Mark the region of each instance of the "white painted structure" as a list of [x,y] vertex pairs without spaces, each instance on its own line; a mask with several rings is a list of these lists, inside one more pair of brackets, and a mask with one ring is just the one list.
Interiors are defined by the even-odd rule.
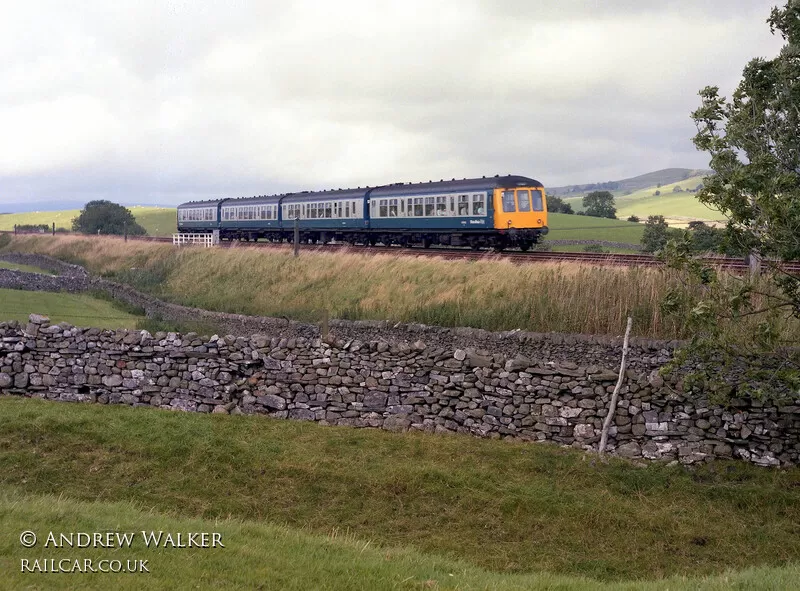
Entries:
[[211,247],[219,244],[219,230],[215,230],[211,233],[179,233],[173,234],[173,245],[179,246],[186,245],[201,245],[205,247]]

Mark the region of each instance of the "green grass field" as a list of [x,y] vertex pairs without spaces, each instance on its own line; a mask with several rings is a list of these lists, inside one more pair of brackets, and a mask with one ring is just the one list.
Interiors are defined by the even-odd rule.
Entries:
[[[242,584],[263,576],[265,588],[282,588],[296,578],[296,588],[316,588],[328,562],[341,564],[327,572],[332,588],[369,584],[424,589],[424,580],[436,580],[439,588],[528,588],[543,581],[561,588],[595,588],[593,583],[541,576],[546,573],[608,581],[639,581],[628,588],[642,588],[641,581],[680,575],[698,577],[754,567],[777,567],[761,576],[785,577],[795,573],[800,551],[800,470],[766,470],[742,463],[722,462],[690,469],[654,463],[642,468],[612,458],[606,465],[578,451],[546,445],[332,427],[252,416],[205,415],[126,407],[53,403],[19,398],[0,398],[0,491],[20,504],[1,503],[0,553],[6,561],[26,556],[18,541],[19,530],[140,530],[189,531],[222,529],[230,542],[230,553],[166,551],[151,556],[160,575],[186,581],[195,576],[229,578]],[[729,588],[731,579],[717,578],[717,588]],[[45,495],[65,498],[61,505],[48,500]],[[115,503],[134,503],[141,511]]]
[[[4,574],[0,588],[15,589],[179,589],[279,589],[287,591],[328,590],[462,590],[492,589],[498,591],[514,590],[633,591],[673,590],[726,591],[733,589],[788,589],[800,578],[800,569],[796,566],[757,568],[715,576],[691,578],[677,577],[653,582],[603,583],[591,579],[543,573],[525,574],[503,574],[484,570],[465,561],[443,558],[402,547],[384,547],[334,529],[328,535],[312,534],[296,528],[236,519],[212,520],[192,519],[146,510],[134,503],[76,501],[56,495],[26,495],[13,488],[0,486],[0,569]],[[20,546],[16,535],[27,530],[42,535],[52,531],[113,532],[133,534],[130,549],[69,550],[65,549],[32,552]],[[98,569],[100,560],[118,560],[126,567],[130,558],[145,560],[146,572],[118,574],[39,574],[22,571],[23,560],[30,571],[35,557],[59,560],[63,557],[93,558]],[[141,532],[218,532],[223,546],[196,551],[167,548],[159,550],[147,547]]]
[[[80,210],[63,210],[59,211],[51,211],[5,214],[0,214],[0,230],[13,230],[15,225],[35,225],[44,224],[51,226],[54,222],[57,228],[72,229],[72,219],[80,215]],[[176,210],[172,208],[167,208],[136,206],[128,207],[134,215],[138,223],[144,227],[150,236],[168,236],[176,231]]]
[[6,261],[0,260],[0,268],[8,269],[32,273],[38,273],[42,274],[53,275],[49,271],[32,266],[8,262]]
[[30,313],[42,314],[50,317],[52,323],[65,322],[78,326],[116,329],[121,328],[136,328],[137,324],[143,318],[120,310],[110,302],[83,294],[53,293],[0,289],[0,321],[14,320],[26,322]]
[[602,240],[636,244],[640,243],[644,228],[642,224],[612,219],[556,213],[548,213],[548,225],[550,230],[545,239],[545,243],[549,240]]

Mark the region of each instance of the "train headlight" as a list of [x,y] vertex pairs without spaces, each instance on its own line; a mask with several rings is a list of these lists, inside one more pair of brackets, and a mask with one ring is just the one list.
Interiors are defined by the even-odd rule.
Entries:
[[537,219],[537,223],[540,225],[542,225],[543,222],[542,219]]

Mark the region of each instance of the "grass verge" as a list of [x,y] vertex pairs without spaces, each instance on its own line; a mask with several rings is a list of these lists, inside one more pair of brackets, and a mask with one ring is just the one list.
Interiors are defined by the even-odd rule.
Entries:
[[[15,589],[28,588],[34,582],[37,589],[162,589],[233,588],[298,590],[319,589],[335,590],[428,589],[433,591],[451,589],[465,591],[481,589],[510,590],[654,590],[667,588],[672,590],[789,589],[800,576],[800,568],[793,566],[753,569],[704,578],[676,578],[648,583],[643,582],[604,584],[583,578],[545,574],[500,574],[483,570],[463,561],[446,559],[405,548],[386,548],[335,530],[325,536],[287,527],[231,519],[215,520],[186,519],[144,509],[133,503],[83,502],[55,496],[22,494],[15,488],[0,487],[0,568],[4,573],[2,588]],[[22,549],[17,537],[21,531],[35,531],[44,542],[48,532],[119,532],[133,534],[129,547],[110,549]],[[100,568],[99,560],[118,560],[126,568],[129,560],[144,560],[147,572],[94,574],[42,574],[21,571],[23,559],[28,569],[35,568],[34,559],[66,559],[93,559],[93,568]],[[193,549],[147,548],[142,532],[208,532],[219,533],[224,548]]]
[[549,446],[455,437],[322,427],[315,424],[248,416],[200,415],[131,408],[57,404],[32,400],[0,398],[0,484],[28,495],[58,494],[81,501],[130,502],[178,517],[210,519],[230,518],[285,525],[319,534],[342,531],[387,547],[416,547],[419,551],[468,562],[483,569],[507,572],[547,572],[605,580],[651,579],[675,575],[699,576],[758,566],[781,566],[800,559],[800,470],[769,471],[741,463],[717,463],[691,470],[657,464],[639,468],[615,459],[602,465],[578,452]]

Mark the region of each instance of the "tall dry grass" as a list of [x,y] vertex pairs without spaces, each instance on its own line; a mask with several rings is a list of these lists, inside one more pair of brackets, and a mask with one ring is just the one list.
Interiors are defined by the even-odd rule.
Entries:
[[75,237],[25,237],[16,239],[8,249],[44,253],[86,265],[91,271],[108,275],[175,302],[208,309],[247,314],[287,317],[316,322],[326,310],[333,318],[360,319],[382,319],[450,326],[469,326],[497,330],[521,329],[537,332],[619,334],[627,316],[633,315],[637,334],[658,338],[685,338],[680,316],[663,317],[659,307],[668,287],[678,284],[675,272],[665,269],[599,267],[572,263],[518,265],[492,258],[476,261],[449,261],[437,258],[390,255],[367,256],[357,251],[330,253],[303,253],[295,259],[289,251],[244,247],[227,249],[175,248],[170,245]]

